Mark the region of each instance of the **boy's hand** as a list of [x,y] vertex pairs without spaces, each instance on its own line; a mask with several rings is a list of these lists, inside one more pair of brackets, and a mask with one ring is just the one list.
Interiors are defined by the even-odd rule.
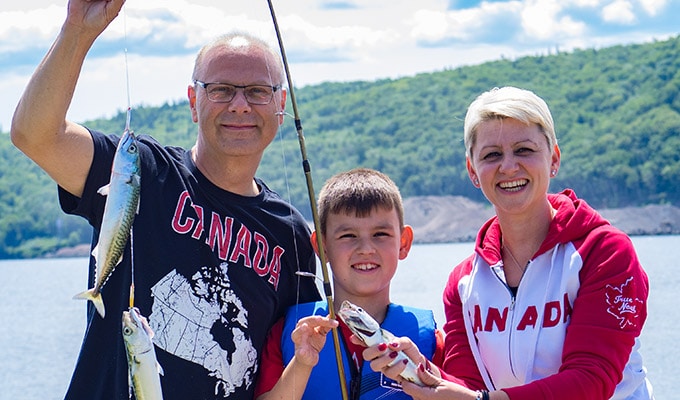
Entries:
[[312,367],[318,363],[319,357],[319,353],[325,344],[327,334],[332,329],[338,327],[338,321],[327,317],[317,316],[309,316],[299,320],[294,331],[292,332],[291,337],[295,345],[295,357],[297,362]]

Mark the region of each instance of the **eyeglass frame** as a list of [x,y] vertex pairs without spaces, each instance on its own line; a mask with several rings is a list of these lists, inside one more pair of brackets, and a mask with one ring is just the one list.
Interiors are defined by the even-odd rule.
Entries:
[[[232,87],[236,89],[243,89],[244,96],[247,102],[252,105],[266,105],[271,103],[273,99],[276,92],[282,88],[282,85],[262,85],[258,84],[248,85],[236,85],[228,83],[220,82],[204,82],[197,79],[193,80],[194,85],[200,86],[205,90],[206,96],[209,101],[217,103],[227,103],[231,102],[235,97],[237,92],[235,89],[233,95],[230,99],[218,101],[211,99],[208,89],[208,85],[223,85]],[[253,102],[248,97],[246,89],[255,87],[272,88],[271,98],[265,103]]]

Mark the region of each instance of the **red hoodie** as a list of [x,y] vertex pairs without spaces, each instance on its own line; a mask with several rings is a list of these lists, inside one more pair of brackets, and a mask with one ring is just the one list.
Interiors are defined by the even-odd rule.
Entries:
[[612,226],[584,201],[578,199],[570,189],[549,197],[550,202],[557,211],[546,238],[530,262],[514,296],[506,284],[502,268],[501,233],[497,218],[493,217],[478,232],[475,253],[453,269],[444,292],[446,355],[443,367],[445,372],[463,380],[465,385],[471,388],[503,389],[512,399],[651,399],[651,389],[637,349],[639,336],[647,315],[648,280],[628,236]]

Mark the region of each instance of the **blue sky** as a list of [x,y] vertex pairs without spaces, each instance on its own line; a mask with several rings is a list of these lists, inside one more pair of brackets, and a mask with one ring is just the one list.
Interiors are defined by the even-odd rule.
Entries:
[[[369,80],[407,76],[493,60],[569,50],[662,40],[679,34],[680,0],[486,0],[273,0],[295,86],[301,86],[328,81]],[[267,1],[262,0],[220,1],[208,0],[128,0],[123,13],[98,40],[85,63],[69,116],[76,121],[110,116],[127,107],[126,58],[132,105],[156,105],[184,99],[195,55],[201,44],[218,35],[235,29],[250,31],[276,43]],[[0,129],[8,131],[14,108],[31,74],[55,38],[65,15],[66,0],[32,0],[15,2],[4,1],[0,7],[0,89],[4,94],[0,103]]]

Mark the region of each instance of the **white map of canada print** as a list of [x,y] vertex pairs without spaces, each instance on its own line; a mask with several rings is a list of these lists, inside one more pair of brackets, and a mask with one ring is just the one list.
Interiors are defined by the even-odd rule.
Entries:
[[[215,395],[222,395],[225,399],[239,387],[246,387],[252,384],[256,369],[257,352],[245,334],[247,327],[247,312],[233,291],[227,274],[228,264],[223,262],[217,270],[210,267],[203,267],[188,280],[174,270],[159,281],[152,289],[154,300],[150,322],[155,334],[153,341],[160,348],[171,354],[202,366],[209,371],[211,376],[216,378]],[[232,343],[227,343],[228,351],[215,341],[213,333],[217,330],[231,338]]]

